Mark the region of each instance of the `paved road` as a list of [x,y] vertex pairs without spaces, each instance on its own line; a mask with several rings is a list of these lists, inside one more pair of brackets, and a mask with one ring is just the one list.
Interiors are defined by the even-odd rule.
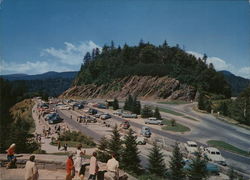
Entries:
[[[235,165],[233,166],[237,166],[236,169],[246,172],[250,172],[250,168],[249,161],[250,163],[250,158],[238,155],[230,152],[224,151],[222,150],[221,152],[224,157],[231,162],[237,162],[237,164],[229,163]],[[95,140],[99,140],[101,137],[99,134],[85,127],[80,125],[75,121],[69,118],[70,114],[69,112],[63,110],[63,114],[59,109],[58,111],[60,116],[68,123],[80,131],[86,134],[86,133],[90,136],[94,138]],[[152,133],[153,133],[159,136],[165,137],[181,142],[185,142],[189,140],[197,140],[193,138],[198,137],[200,136],[198,136],[193,134],[182,136],[184,135],[179,135],[166,132],[167,131],[162,131],[157,129],[151,128]],[[134,122],[131,121],[130,123],[133,127],[141,129],[143,125],[138,123]],[[117,116],[112,116],[112,118],[116,121],[121,122],[125,119],[123,119]],[[146,162],[145,156],[141,158],[143,159],[144,163]],[[196,116],[195,115],[192,117],[200,118],[202,117]],[[204,143],[198,143],[201,145],[206,146]],[[190,114],[186,113],[186,115],[192,116],[192,114]],[[175,110],[177,109],[167,107],[170,109]],[[182,111],[178,112],[184,113],[186,112]],[[101,112],[103,111],[99,110],[97,111]],[[162,107],[160,103],[159,105]],[[64,114],[66,113],[67,115]]]
[[89,135],[87,136],[93,137],[95,141],[98,141],[101,137],[101,135],[87,128],[75,121],[70,118],[70,113],[66,111],[62,112],[61,110],[57,109],[57,108],[55,105],[50,105],[54,108],[56,108],[58,113],[64,120],[64,121],[74,128],[83,133]]
[[195,139],[199,138],[199,140],[206,139],[204,140],[211,139],[222,140],[242,149],[248,151],[250,150],[250,131],[240,127],[221,121],[217,119],[213,116],[209,114],[198,113],[198,112],[193,111],[193,108],[194,104],[189,104],[174,106],[176,105],[161,104],[153,102],[151,102],[143,101],[142,104],[146,104],[157,105],[158,107],[167,108],[171,110],[182,113],[186,115],[191,116],[200,120],[201,122],[197,124],[196,123],[196,128],[194,132],[186,136],[190,139]]

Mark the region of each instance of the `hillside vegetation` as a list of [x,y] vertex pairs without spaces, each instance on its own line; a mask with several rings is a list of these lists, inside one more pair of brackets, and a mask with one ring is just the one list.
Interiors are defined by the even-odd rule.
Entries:
[[33,103],[32,99],[26,99],[17,103],[12,107],[11,106],[10,113],[11,115],[15,122],[16,121],[19,119],[22,119],[30,125],[30,132],[33,132],[35,130],[35,126],[34,119],[32,117],[32,109],[34,105],[34,101]]
[[198,59],[182,50],[178,45],[174,47],[169,47],[166,41],[161,46],[155,46],[149,43],[145,43],[141,41],[138,46],[134,46],[132,47],[125,44],[123,47],[115,47],[113,41],[110,46],[105,45],[100,53],[99,49],[94,49],[91,56],[88,52],[84,58],[84,63],[74,82],[74,85],[82,85],[95,84],[98,86],[112,82],[116,79],[134,75],[141,76],[161,77],[166,76],[177,79],[181,83],[190,85],[200,91],[204,91],[217,94],[221,94],[225,97],[230,97],[230,88],[221,73],[216,72],[212,64],[206,64],[207,55],[204,55],[203,59]]

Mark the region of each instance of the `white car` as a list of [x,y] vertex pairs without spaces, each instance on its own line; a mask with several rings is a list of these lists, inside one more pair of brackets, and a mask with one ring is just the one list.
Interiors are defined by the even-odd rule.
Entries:
[[59,109],[64,110],[70,110],[70,107],[66,105],[62,105],[58,107]]
[[[136,143],[139,145],[145,145],[146,143],[145,138],[141,136],[139,136],[139,137],[135,135],[136,137]],[[124,143],[125,139],[125,136],[121,136],[120,140],[121,138],[121,142],[122,140]]]
[[208,160],[212,161],[225,166],[226,164],[225,160],[221,155],[220,151],[216,148],[212,147],[207,147],[209,148],[205,148],[205,156],[206,156]]
[[187,141],[187,143],[184,143],[184,146],[188,153],[192,153],[192,154],[198,151],[198,147],[196,142],[192,141]]
[[162,120],[156,119],[158,118],[151,117],[149,118],[144,121],[146,125],[147,124],[150,124],[163,125],[163,124]]

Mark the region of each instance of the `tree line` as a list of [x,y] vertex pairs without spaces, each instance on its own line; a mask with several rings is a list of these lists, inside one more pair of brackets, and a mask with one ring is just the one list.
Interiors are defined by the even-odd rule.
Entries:
[[201,93],[198,99],[198,108],[202,110],[204,110],[210,113],[212,111],[215,113],[220,113],[220,115],[226,116],[231,118],[243,124],[250,125],[250,87],[242,91],[238,97],[234,100],[234,99],[213,100],[211,96]]
[[0,79],[0,95],[1,99],[0,104],[0,138],[1,136],[0,145],[0,152],[5,154],[5,150],[13,143],[15,143],[17,147],[16,151],[18,152],[16,153],[30,153],[38,149],[39,148],[38,144],[34,141],[33,136],[35,136],[30,133],[31,126],[32,125],[25,120],[20,117],[18,117],[15,119],[11,116],[9,111],[12,106],[18,102],[26,98],[25,93],[25,89],[23,89],[21,85],[20,88],[18,85],[14,86],[9,82],[1,78]]
[[100,50],[94,52],[92,56],[88,52],[85,56],[80,70],[74,82],[75,85],[92,84],[90,83],[103,84],[111,82],[115,79],[133,75],[146,76],[169,76],[177,79],[182,83],[190,84],[199,90],[223,95],[225,97],[230,97],[230,88],[221,73],[216,72],[212,64],[207,64],[207,55],[204,54],[203,58],[197,58],[192,55],[187,53],[177,45],[171,48],[165,40],[163,44],[157,46],[142,41],[136,46],[129,46],[126,44],[122,47],[120,46],[116,47],[113,41],[110,46],[106,45]]

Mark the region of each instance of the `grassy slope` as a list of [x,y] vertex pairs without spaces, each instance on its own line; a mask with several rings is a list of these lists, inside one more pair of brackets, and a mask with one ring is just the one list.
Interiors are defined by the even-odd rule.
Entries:
[[163,130],[177,132],[185,132],[190,131],[190,128],[181,124],[180,124],[176,122],[176,125],[174,126],[172,126],[170,120],[164,120],[163,123],[164,121],[164,126],[162,128]]
[[250,155],[248,152],[238,148],[234,146],[223,141],[215,140],[210,140],[206,142],[208,143],[206,144],[208,144],[219,149],[222,149],[230,151],[241,155],[248,156]]
[[34,102],[30,99],[26,99],[22,101],[15,104],[10,110],[10,112],[12,116],[15,120],[19,117],[24,120],[28,122],[31,126],[30,133],[34,132],[35,130],[35,123],[33,118],[32,117],[32,109],[34,105]]

